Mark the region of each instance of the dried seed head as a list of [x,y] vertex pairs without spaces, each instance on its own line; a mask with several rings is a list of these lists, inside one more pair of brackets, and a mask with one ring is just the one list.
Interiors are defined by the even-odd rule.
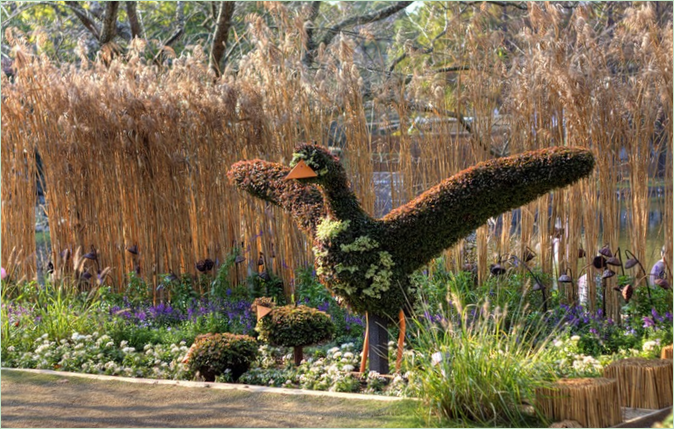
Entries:
[[599,253],[607,258],[609,258],[613,257],[613,253],[612,253],[608,244],[607,244],[599,250]]
[[564,274],[559,277],[558,282],[563,283],[572,283],[572,278],[568,274]]
[[626,302],[629,302],[633,294],[634,290],[632,286],[633,285],[628,284],[622,289],[621,293]]
[[603,256],[599,255],[598,255],[594,257],[592,264],[596,269],[600,270],[606,267],[606,260]]
[[507,270],[499,263],[490,266],[490,271],[492,275],[497,276],[504,274]]
[[622,265],[618,257],[612,256],[614,257],[610,257],[606,260],[606,264],[614,266],[620,266]]
[[197,262],[195,265],[196,269],[201,272],[205,272],[209,271],[214,267],[214,263],[211,259],[207,258]]
[[601,277],[603,279],[607,279],[614,276],[616,273],[613,271],[609,269],[605,269]]

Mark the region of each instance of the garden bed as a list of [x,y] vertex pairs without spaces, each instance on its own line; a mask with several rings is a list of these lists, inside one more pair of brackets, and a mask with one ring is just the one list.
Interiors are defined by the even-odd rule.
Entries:
[[[492,426],[540,425],[534,411],[522,412],[518,404],[531,403],[530,392],[535,386],[557,377],[600,377],[605,366],[616,359],[635,356],[659,358],[661,346],[671,335],[670,291],[652,290],[658,308],[642,308],[650,300],[639,290],[626,310],[628,316],[619,324],[585,308],[560,304],[558,295],[549,296],[549,312],[542,311],[539,293],[520,293],[526,276],[515,273],[490,278],[478,286],[470,273],[451,273],[437,270],[431,275],[418,275],[415,279],[425,293],[410,319],[400,372],[385,376],[373,372],[359,373],[363,335],[363,319],[340,307],[309,274],[297,286],[297,302],[327,312],[335,326],[335,339],[328,343],[304,348],[304,361],[296,367],[292,348],[271,346],[256,338],[257,356],[232,389],[259,391],[283,387],[285,392],[322,396],[326,392],[338,396],[367,394],[373,397],[416,397],[426,410],[433,410],[426,425],[473,420]],[[190,286],[172,283],[172,301],[152,305],[133,292],[147,290],[143,284],[131,284],[123,297],[101,289],[94,295],[30,283],[14,285],[3,282],[2,366],[6,367],[82,373],[105,376],[155,380],[158,385],[226,386],[229,379],[227,372],[215,378],[218,383],[205,384],[183,363],[196,336],[217,332],[257,336],[255,311],[251,309],[252,298],[235,289],[216,284],[222,296],[194,296]],[[492,414],[475,414],[495,403],[510,404]],[[389,342],[389,361],[396,361],[395,342]],[[395,338],[397,328],[393,325],[390,335]],[[450,391],[451,401],[442,400]]]

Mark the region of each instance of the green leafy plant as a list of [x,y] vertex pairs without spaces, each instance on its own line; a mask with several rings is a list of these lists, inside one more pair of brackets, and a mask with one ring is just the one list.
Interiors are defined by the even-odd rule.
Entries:
[[282,304],[286,303],[282,278],[279,277],[272,273],[266,272],[260,274],[253,274],[247,278],[253,297],[257,298],[260,297],[272,297],[277,303]]
[[302,348],[308,346],[330,340],[334,337],[335,328],[330,316],[323,312],[303,305],[297,307],[291,305],[275,308],[267,315],[259,320],[256,330],[260,333],[260,339],[274,346],[293,347],[296,366],[301,363],[303,355]]
[[129,303],[133,305],[142,304],[147,300],[149,296],[148,291],[149,291],[147,283],[137,273],[132,271],[127,274],[127,285],[125,291],[125,295]]
[[236,257],[240,255],[240,249],[236,246],[227,256],[225,260],[218,268],[210,287],[209,294],[210,297],[227,298],[227,291],[230,287],[230,272],[236,261]]
[[297,270],[295,280],[296,289],[294,293],[296,302],[305,303],[310,306],[315,307],[323,303],[332,299],[332,298],[328,290],[321,284],[313,273],[313,267],[305,267]]
[[416,331],[416,346],[412,361],[416,394],[421,398],[427,423],[459,421],[463,424],[498,426],[515,426],[540,424],[540,416],[526,411],[522,404],[533,404],[534,388],[555,377],[554,365],[545,358],[547,338],[544,334],[546,328],[542,323],[534,327],[527,323],[525,308],[520,307],[510,311],[497,307],[491,307],[487,300],[478,305],[462,306],[460,297],[454,295],[452,299],[452,309],[443,315],[440,321],[430,321],[424,317],[417,317],[411,322]]
[[214,381],[217,376],[228,373],[234,382],[248,370],[252,362],[256,359],[258,352],[258,346],[256,340],[249,336],[224,333],[222,334],[208,334],[197,337],[189,351],[186,361],[190,371],[201,376],[207,381]]

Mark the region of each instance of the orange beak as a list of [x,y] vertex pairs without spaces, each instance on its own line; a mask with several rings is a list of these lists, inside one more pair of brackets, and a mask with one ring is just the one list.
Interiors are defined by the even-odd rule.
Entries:
[[301,159],[285,178],[285,180],[292,179],[302,179],[307,178],[318,177],[317,173],[302,160]]
[[257,315],[257,319],[258,321],[265,316],[271,312],[272,310],[271,308],[265,307],[258,305],[256,308]]

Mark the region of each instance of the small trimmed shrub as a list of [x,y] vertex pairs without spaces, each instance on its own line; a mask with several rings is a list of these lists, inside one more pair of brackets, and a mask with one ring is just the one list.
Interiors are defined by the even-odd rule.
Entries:
[[215,377],[229,372],[231,379],[235,381],[248,370],[252,362],[256,359],[258,352],[258,344],[252,337],[244,335],[224,334],[208,334],[197,337],[185,360],[190,371],[194,374],[198,373],[206,381],[214,381]]
[[259,320],[256,330],[260,333],[260,339],[274,346],[294,347],[295,362],[298,366],[302,359],[302,348],[308,346],[327,341],[333,338],[335,330],[332,320],[329,315],[321,311],[302,305],[296,307],[290,306],[276,307],[266,316]]

